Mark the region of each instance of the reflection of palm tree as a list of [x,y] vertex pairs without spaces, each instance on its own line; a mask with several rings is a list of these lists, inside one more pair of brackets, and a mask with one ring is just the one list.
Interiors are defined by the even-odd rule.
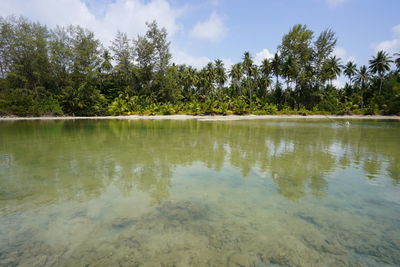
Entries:
[[[250,176],[255,166],[268,177],[272,176],[280,194],[294,200],[307,194],[307,185],[314,195],[323,195],[327,185],[323,177],[339,164],[344,168],[353,165],[361,165],[366,173],[381,173],[383,166],[394,182],[400,182],[400,144],[391,138],[397,134],[398,129],[388,127],[383,133],[380,128],[369,128],[367,135],[361,135],[367,129],[354,127],[349,129],[331,131],[321,127],[310,128],[296,127],[296,130],[275,125],[248,121],[229,124],[219,123],[202,123],[195,121],[111,121],[59,121],[40,129],[35,129],[41,133],[32,137],[48,139],[62,138],[63,142],[54,147],[54,142],[43,143],[39,148],[38,142],[6,142],[10,140],[28,140],[32,131],[21,131],[8,138],[6,125],[0,132],[0,139],[4,140],[3,149],[18,159],[18,164],[7,171],[16,173],[31,173],[32,177],[59,177],[53,180],[31,179],[30,184],[46,197],[62,200],[80,198],[86,200],[96,198],[104,192],[112,184],[125,194],[132,194],[132,188],[145,192],[157,203],[169,197],[176,166],[190,166],[196,162],[200,162],[205,166],[216,171],[222,170],[227,158],[231,166],[239,167],[242,176]],[[0,188],[10,188],[16,191],[21,191],[20,185],[25,182],[15,175],[14,179],[0,179]],[[336,156],[328,152],[332,144],[338,145],[343,154]],[[32,159],[40,153],[45,156],[37,157],[36,166],[48,166],[49,168],[32,168]],[[79,196],[71,188],[81,190]],[[99,142],[108,146],[99,147]]]
[[[320,147],[311,143],[312,144],[299,146],[292,151],[280,155],[271,159],[271,174],[277,184],[279,193],[292,200],[299,199],[305,195],[305,185],[307,181],[312,181],[309,185],[314,195],[322,195],[327,184],[323,177],[335,167],[335,158]],[[308,155],[306,157],[301,155]]]

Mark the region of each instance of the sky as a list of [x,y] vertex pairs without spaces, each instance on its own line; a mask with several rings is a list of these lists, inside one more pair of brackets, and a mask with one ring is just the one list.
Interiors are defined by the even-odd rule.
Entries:
[[22,15],[30,19],[52,27],[56,26],[79,25],[92,30],[105,46],[108,46],[118,30],[126,32],[131,39],[146,31],[145,22],[155,20],[168,31],[173,61],[179,64],[189,64],[198,68],[216,59],[222,59],[228,68],[234,63],[240,61],[244,52],[249,51],[257,64],[274,54],[285,33],[296,24],[305,24],[314,32],[314,37],[329,27],[336,33],[338,40],[337,46],[334,52],[345,63],[350,60],[360,65],[367,64],[369,59],[379,50],[384,50],[390,53],[400,52],[400,0],[228,0],[61,0],[0,0],[0,16]]

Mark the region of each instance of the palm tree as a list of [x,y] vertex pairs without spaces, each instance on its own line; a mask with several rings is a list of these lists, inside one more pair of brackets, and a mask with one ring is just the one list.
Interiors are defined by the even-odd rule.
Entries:
[[249,76],[250,69],[251,69],[253,65],[253,61],[249,52],[246,51],[243,56],[243,60],[242,64],[245,76]]
[[281,73],[281,60],[278,54],[276,53],[271,63],[272,71],[276,78],[276,85],[278,85],[278,78]]
[[218,58],[215,62],[214,73],[214,77],[217,84],[218,84],[219,90],[221,92],[224,85],[227,79],[227,77],[226,75],[223,61],[219,59]]
[[243,56],[243,63],[242,61],[243,71],[245,76],[246,86],[249,91],[250,103],[250,108],[252,108],[252,95],[253,77],[255,77],[256,72],[257,72],[254,67],[253,61],[249,52],[246,51]]
[[214,92],[214,88],[215,72],[214,66],[212,62],[210,62],[205,66],[204,71],[204,76],[206,84],[207,89],[212,93]]
[[190,99],[189,98],[192,92],[193,87],[196,86],[197,82],[197,75],[196,71],[193,67],[184,65],[181,65],[180,67],[179,65],[180,82],[183,88],[182,89],[183,94],[186,99]]
[[340,63],[340,58],[338,58],[335,56],[331,57],[330,57],[324,65],[323,68],[323,76],[324,76],[326,80],[330,81],[330,85],[332,86],[332,81],[334,80],[340,75],[342,66]]
[[362,66],[361,66],[359,70],[357,70],[355,77],[355,83],[357,83],[360,88],[361,96],[361,108],[363,108],[364,99],[363,101],[364,90],[365,90],[370,78],[370,74],[367,67],[364,65]]
[[229,77],[232,79],[232,83],[234,88],[236,92],[234,93],[238,94],[239,93],[240,85],[243,75],[243,70],[241,62],[233,65],[229,73]]
[[270,76],[272,72],[272,66],[270,61],[268,60],[270,59],[265,58],[262,62],[260,67],[260,71],[262,76],[262,82],[265,87],[266,92],[271,83],[271,79]]
[[362,66],[361,66],[359,70],[357,70],[355,78],[355,81],[360,87],[365,88],[369,80],[370,76],[369,76],[370,74],[368,68],[364,65]]
[[287,59],[282,66],[281,72],[282,74],[286,79],[287,83],[287,89],[289,89],[289,83],[293,80],[295,80],[298,74],[298,72],[299,68],[297,63],[293,58],[293,57],[289,55]]
[[354,77],[357,72],[357,68],[356,64],[355,64],[351,61],[349,61],[344,68],[343,74],[344,73],[349,79],[350,88],[352,86],[352,82]]
[[400,52],[396,53],[395,56],[397,56],[397,57],[394,62],[395,62],[396,68],[397,66],[397,71],[399,71],[400,73]]
[[112,58],[108,50],[104,50],[102,57],[103,60],[100,67],[100,71],[103,71],[105,73],[110,73],[113,67],[111,63]]
[[373,74],[378,74],[378,77],[380,81],[379,92],[380,95],[384,76],[386,72],[390,70],[390,63],[392,62],[390,58],[387,53],[383,51],[379,51],[376,56],[372,58],[369,62],[370,65],[369,68]]

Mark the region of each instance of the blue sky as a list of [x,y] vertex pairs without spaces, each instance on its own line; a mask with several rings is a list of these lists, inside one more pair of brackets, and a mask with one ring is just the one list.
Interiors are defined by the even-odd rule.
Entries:
[[190,1],[178,0],[0,0],[0,16],[7,16],[13,14],[22,15],[50,26],[76,24],[89,28],[106,44],[112,39],[117,30],[126,31],[131,38],[145,31],[145,21],[156,20],[169,31],[173,58],[178,63],[185,63],[200,67],[204,65],[210,60],[223,59],[227,66],[240,60],[244,51],[250,51],[257,63],[263,58],[271,56],[275,51],[283,36],[294,24],[305,24],[317,34],[328,27],[336,32],[338,39],[336,54],[345,60],[354,60],[358,65],[365,64],[376,51],[382,49],[392,53],[400,50],[400,0],[260,0],[256,1],[232,0],[194,0]]

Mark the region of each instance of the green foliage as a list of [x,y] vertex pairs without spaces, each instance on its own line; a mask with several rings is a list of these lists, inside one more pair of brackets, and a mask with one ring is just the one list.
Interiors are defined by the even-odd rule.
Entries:
[[249,106],[241,96],[233,101],[233,112],[238,115],[247,114],[249,110]]
[[345,114],[400,114],[400,94],[399,53],[393,56],[395,69],[391,70],[392,56],[381,51],[369,61],[369,66],[358,67],[349,61],[342,71],[349,81],[344,88],[335,88],[332,83],[342,72],[341,61],[333,53],[337,40],[334,32],[330,29],[323,31],[314,39],[314,33],[305,25],[296,25],[284,36],[273,59],[264,59],[260,66],[256,65],[250,53],[244,52],[241,62],[232,65],[230,70],[226,69],[222,60],[218,59],[199,69],[184,65],[172,65],[166,29],[158,27],[156,22],[147,23],[147,32],[133,39],[121,31],[117,33],[109,48],[105,48],[91,31],[78,26],[58,27],[51,29],[23,18],[0,18],[0,115],[27,115],[60,114],[90,116],[100,115],[159,114],[248,114],[300,114],[304,115],[320,113]]
[[176,106],[170,103],[164,103],[166,104],[162,104],[160,108],[160,113],[163,115],[172,115],[177,113],[178,109]]
[[4,91],[0,93],[0,115],[15,115],[24,116],[28,114],[33,115],[40,115],[44,114],[49,115],[59,115],[63,114],[62,109],[57,99],[56,99],[51,95],[46,94],[46,92],[39,92],[39,95],[35,95],[32,91],[26,89],[22,89],[18,88],[18,89]]
[[129,110],[127,101],[125,101],[125,99],[118,97],[108,106],[108,110],[110,114],[115,116],[122,115],[126,115]]

